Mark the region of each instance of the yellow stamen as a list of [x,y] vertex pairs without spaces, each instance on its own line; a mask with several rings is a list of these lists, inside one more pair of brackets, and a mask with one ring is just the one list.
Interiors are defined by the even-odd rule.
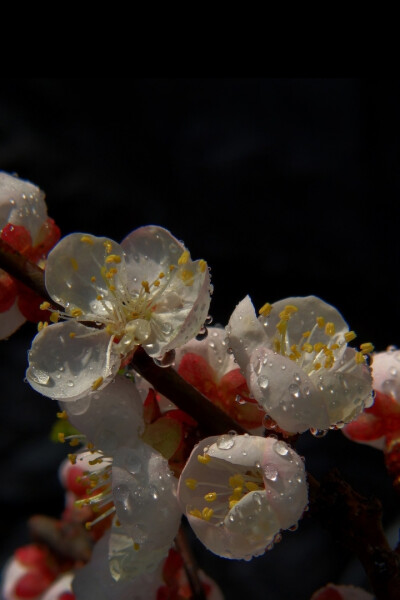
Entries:
[[356,352],[355,356],[355,360],[357,364],[363,364],[365,362],[365,358],[363,353],[361,352]]
[[83,313],[83,311],[82,310],[78,308],[74,308],[70,313],[72,317],[78,317],[82,315]]
[[333,336],[335,333],[335,326],[333,322],[327,322],[325,326],[325,331],[326,335]]
[[235,475],[229,477],[229,486],[233,488],[237,488],[236,487],[244,484],[244,480],[243,476],[239,474],[235,474]]
[[217,499],[217,495],[216,492],[209,492],[211,493],[207,493],[204,497],[204,500],[208,502],[212,502],[216,500]]
[[76,338],[76,333],[74,332],[70,332],[69,335],[69,336],[72,340],[75,336]]
[[69,445],[72,447],[78,446],[81,442],[78,438],[75,438],[70,440]]
[[323,343],[319,342],[315,344],[314,345],[314,350],[318,353],[326,347]]
[[58,322],[60,318],[60,314],[56,311],[55,311],[51,313],[50,317],[50,321],[54,323],[56,323]]
[[37,325],[37,329],[39,332],[43,329],[44,325],[45,324],[41,321],[39,321]]
[[103,296],[101,295],[99,295],[95,298],[99,301],[101,301],[103,298]]
[[348,343],[354,340],[357,336],[355,332],[354,331],[350,331],[344,334],[344,338],[346,342],[347,343]]
[[178,260],[178,265],[183,265],[187,264],[190,258],[190,254],[189,251],[185,250],[182,254]]
[[172,271],[175,269],[175,265],[170,264],[172,265],[169,266],[169,270]]
[[151,293],[150,292],[150,289],[148,281],[144,280],[141,284],[147,294]]
[[61,432],[59,432],[58,435],[58,441],[62,443],[66,442],[65,441],[65,434]]
[[189,513],[190,515],[201,519],[202,518],[202,514],[199,509],[193,509],[189,511]]
[[190,489],[193,490],[195,490],[198,484],[198,481],[195,479],[191,478],[187,478],[185,481],[186,486]]
[[67,420],[68,418],[67,412],[65,410],[61,412],[57,412],[57,418],[64,420]]
[[190,286],[193,284],[194,280],[194,274],[192,270],[188,269],[183,269],[179,274],[180,279],[184,282],[185,285]]
[[339,344],[335,343],[331,345],[331,349],[334,350],[339,349],[340,345],[339,347]]
[[114,254],[111,254],[105,258],[105,263],[109,264],[112,263],[121,263],[121,257],[118,255]]
[[307,338],[311,335],[311,331],[307,330],[309,331],[306,331],[302,333],[302,337]]
[[[280,320],[276,326],[277,329],[283,336],[287,329],[287,321],[283,319],[281,321]],[[280,315],[282,314],[281,312]]]
[[238,500],[230,500],[229,503],[229,508],[232,509],[238,502]]
[[160,282],[159,280],[155,280],[153,284],[155,287],[159,287],[160,286]]
[[206,507],[202,509],[202,518],[207,521],[209,521],[210,520],[214,513],[213,509]]
[[319,370],[321,367],[322,366],[321,363],[318,362],[313,365],[314,370]]
[[92,390],[96,390],[100,387],[103,382],[103,377],[100,376],[100,377],[93,382],[91,388],[92,386]]
[[133,547],[135,551],[138,551],[140,549],[140,545],[136,542],[134,542]]
[[202,464],[207,464],[211,461],[211,457],[207,454],[203,454],[205,455],[199,455],[197,456],[198,462],[200,462]]
[[68,454],[68,458],[71,464],[74,465],[76,464],[77,459],[77,455],[75,454]]
[[374,348],[374,345],[371,343],[370,342],[366,343],[360,344],[360,349],[363,354],[365,354],[373,352]]
[[93,245],[94,243],[93,239],[89,236],[87,235],[83,235],[80,239],[80,240],[82,243],[86,243],[90,245]]
[[42,310],[46,310],[50,307],[50,303],[46,301],[40,304],[40,309]]
[[106,273],[105,272],[106,278],[110,279],[114,277],[115,273],[116,275],[118,271],[115,267],[111,267]]
[[317,324],[319,328],[323,328],[325,324],[325,319],[322,317],[317,317],[316,320]]
[[92,276],[90,280],[91,280],[92,283],[96,282],[96,277],[94,276]]
[[72,257],[70,259],[71,265],[74,271],[77,271],[78,269],[78,263],[76,259]]
[[158,276],[159,279],[161,279],[165,277],[165,276],[164,272],[160,272]]
[[110,241],[106,241],[103,243],[107,253],[110,254],[112,250],[112,245]]
[[204,273],[206,270],[207,266],[207,262],[205,260],[201,259],[200,258],[199,264],[199,268],[200,272]]
[[303,344],[302,349],[304,351],[307,353],[311,353],[313,352],[313,348],[312,344],[308,343],[304,343],[306,344]]
[[249,481],[245,483],[246,488],[250,491],[255,491],[259,490],[259,486],[254,482],[251,482]]
[[270,313],[272,309],[272,305],[270,303],[266,302],[259,310],[259,314],[265,317],[269,316]]
[[110,291],[115,291],[116,289],[117,288],[113,285],[110,285],[109,288]]

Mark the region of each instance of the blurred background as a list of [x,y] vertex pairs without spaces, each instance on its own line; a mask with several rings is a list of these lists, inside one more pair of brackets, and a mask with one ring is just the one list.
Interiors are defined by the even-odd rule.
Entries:
[[[92,79],[0,79],[0,169],[37,183],[46,193],[48,211],[65,234],[78,231],[108,236],[118,241],[136,227],[151,223],[164,226],[186,244],[194,258],[205,258],[212,269],[214,292],[210,310],[215,322],[225,325],[236,304],[248,293],[257,307],[290,296],[315,294],[337,307],[358,335],[358,342],[372,341],[378,351],[400,343],[399,284],[400,86],[397,80],[339,79],[200,78],[188,79]],[[63,507],[63,495],[57,480],[57,467],[67,451],[47,438],[57,410],[55,403],[34,393],[24,381],[26,355],[36,328],[26,324],[16,335],[0,343],[1,400],[0,405],[0,560],[1,566],[16,547],[29,541],[25,521],[34,512],[58,516]],[[314,590],[329,582],[367,586],[360,564],[311,518],[304,518],[297,533],[287,532],[274,550],[248,564],[215,558],[194,541],[199,563],[217,581],[229,600],[247,596],[255,600],[308,600]],[[379,451],[349,442],[340,432],[331,432],[320,441],[304,433],[297,448],[305,456],[308,470],[318,478],[335,465],[359,492],[380,497],[384,507],[384,523],[394,544],[397,538],[400,510]]]

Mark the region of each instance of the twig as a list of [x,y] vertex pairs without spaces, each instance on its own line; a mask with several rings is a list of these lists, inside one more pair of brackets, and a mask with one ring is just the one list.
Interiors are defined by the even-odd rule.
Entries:
[[192,600],[205,600],[205,594],[198,573],[198,566],[192,552],[182,525],[181,525],[175,540],[176,547],[182,557],[185,571],[188,578],[189,584],[192,591]]

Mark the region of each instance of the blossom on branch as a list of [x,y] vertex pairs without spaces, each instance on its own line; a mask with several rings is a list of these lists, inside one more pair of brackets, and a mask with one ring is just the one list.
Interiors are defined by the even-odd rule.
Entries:
[[[44,200],[45,194],[36,186],[29,182],[10,175],[4,172],[0,172],[0,239],[22,255],[42,267],[49,251],[60,238],[60,231],[52,219],[48,218],[46,205]],[[4,339],[16,331],[26,320],[39,321],[43,318],[44,313],[39,308],[42,299],[26,286],[12,277],[0,268],[0,339]]]
[[[153,225],[134,230],[120,245],[107,238],[78,233],[72,234],[62,239],[49,255],[45,275],[46,288],[53,301],[64,307],[64,312],[53,311],[50,319],[54,324],[41,330],[34,340],[29,356],[28,380],[34,389],[47,396],[63,401],[79,399],[109,383],[122,364],[127,362],[140,344],[150,356],[156,358],[186,343],[199,332],[207,316],[210,302],[210,279],[207,264],[204,260],[192,261],[188,250],[165,229]],[[46,302],[43,308],[51,308]]]
[[257,436],[227,434],[207,438],[195,447],[180,477],[178,489],[179,500],[196,535],[209,550],[222,557],[249,560],[264,553],[267,547],[279,539],[280,530],[295,527],[307,506],[308,494],[305,471],[303,461],[290,446],[274,437],[265,438]]
[[364,408],[372,403],[371,374],[365,358],[374,349],[371,343],[361,344],[359,352],[346,344],[356,337],[337,310],[317,297],[310,296],[284,299],[271,305],[267,303],[260,309],[258,318],[248,296],[234,310],[227,328],[228,342],[240,367],[246,378],[250,391],[269,416],[285,431],[302,433],[307,430],[326,430],[331,427],[341,427],[355,418]]
[[375,393],[375,399],[373,405],[360,414],[358,418],[343,429],[344,434],[350,439],[354,441],[367,444],[382,450],[389,449],[392,443],[400,440],[400,350],[390,347],[387,351],[376,353],[372,355],[372,364],[373,386]]

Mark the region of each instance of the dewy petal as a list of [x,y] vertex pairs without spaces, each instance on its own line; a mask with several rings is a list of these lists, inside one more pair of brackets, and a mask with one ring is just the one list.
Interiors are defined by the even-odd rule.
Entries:
[[47,590],[40,600],[58,600],[64,592],[72,592],[72,582],[74,577],[74,573],[65,573],[58,578]]
[[162,564],[158,566],[156,571],[150,574],[146,574],[127,580],[116,581],[111,576],[108,557],[111,531],[107,531],[102,537],[94,546],[93,553],[89,563],[82,568],[77,569],[75,577],[72,584],[73,591],[77,600],[122,600],[148,600],[156,597],[157,589],[163,584],[162,573]]
[[133,231],[121,242],[121,246],[126,254],[127,267],[130,273],[137,278],[138,286],[135,285],[136,281],[130,278],[130,289],[136,291],[140,286],[142,279],[151,282],[157,279],[160,272],[168,273],[170,265],[176,266],[180,257],[186,249],[184,245],[180,242],[168,231],[161,227],[151,225],[141,227]]
[[304,467],[299,456],[285,444],[273,438],[268,439],[249,435],[239,436],[226,434],[207,438],[195,447],[181,475],[178,488],[178,497],[197,536],[211,551],[223,557],[246,560],[264,553],[267,545],[271,543],[280,529],[294,525],[301,516],[307,503],[307,490]]
[[17,302],[15,302],[7,311],[0,313],[0,339],[4,339],[8,337],[16,331],[26,320],[19,310]]
[[373,377],[373,389],[391,397],[400,403],[400,350],[394,349],[383,352],[375,353],[373,355],[372,367]]
[[82,413],[82,399],[75,402],[60,402],[61,408],[67,412],[70,423],[86,435],[87,439],[106,454],[113,454],[118,446],[132,446],[137,444],[139,436],[144,430],[143,411],[143,403],[134,383],[122,376],[116,376],[112,383],[88,396],[88,401]]
[[46,205],[44,201],[45,195],[38,187],[29,182],[10,175],[4,172],[0,172],[0,231],[8,223],[25,227],[30,232],[33,243],[34,243],[42,225],[47,218],[47,212]]
[[331,423],[325,403],[321,397],[321,393],[316,387],[310,377],[293,361],[264,347],[255,349],[251,357],[247,374],[247,378],[250,391],[269,416],[273,418],[281,428],[292,433],[296,432],[301,433],[312,427],[319,429],[328,429]]
[[[325,405],[329,415],[329,420],[331,424],[340,422],[347,423],[355,419],[366,406],[370,406],[372,401],[372,379],[370,371],[365,363],[361,364],[357,364],[355,360],[356,351],[352,348],[346,348],[341,361],[337,361],[331,369],[322,369],[310,375],[310,378],[321,392]],[[345,365],[351,365],[348,369]]]
[[208,327],[208,337],[200,341],[194,339],[176,350],[175,362],[175,366],[178,367],[182,358],[188,353],[197,355],[203,357],[213,370],[218,381],[227,373],[237,368],[233,355],[227,352],[228,346],[226,342],[226,332],[224,328],[220,327]]
[[[117,516],[123,528],[124,536],[131,538],[130,548],[135,543],[136,550],[126,563],[123,553],[115,552],[117,561],[113,563],[114,577],[121,576],[132,576],[154,569],[155,555],[159,561],[166,556],[179,527],[181,516],[181,510],[176,497],[176,481],[169,469],[168,463],[160,454],[144,443],[139,443],[133,448],[119,448],[114,457],[112,471],[113,498]],[[132,563],[133,554],[136,558]],[[121,539],[123,547],[125,542]]]
[[250,357],[255,348],[265,342],[265,334],[262,326],[258,320],[253,305],[249,296],[246,296],[236,307],[231,316],[226,330],[228,335],[229,345],[232,349],[235,358],[243,372],[247,372]]
[[272,304],[272,308],[268,316],[259,315],[259,320],[263,327],[272,347],[272,341],[276,333],[276,327],[281,319],[280,315],[286,306],[292,306],[298,309],[292,313],[287,325],[288,341],[288,347],[292,344],[298,344],[305,339],[302,336],[305,331],[313,331],[312,336],[312,345],[319,342],[326,343],[327,338],[324,327],[318,327],[316,321],[317,317],[322,317],[325,323],[333,323],[335,332],[335,338],[342,339],[342,337],[349,329],[346,322],[336,308],[315,296],[309,296],[305,297],[292,297],[281,300]]
[[75,321],[67,321],[43,328],[34,339],[29,355],[29,367],[26,373],[28,381],[33,388],[40,393],[57,400],[77,400],[88,394],[92,389],[97,388],[110,377],[115,375],[120,365],[120,357],[113,352],[112,339],[105,331],[87,327]]
[[[46,287],[51,297],[69,311],[75,308],[80,309],[89,320],[95,320],[98,316],[102,323],[104,320],[118,321],[120,316],[115,314],[115,295],[125,281],[125,265],[124,253],[120,245],[110,239],[81,233],[74,233],[62,238],[49,254],[45,274]],[[116,257],[116,262],[112,262],[112,257]],[[110,269],[115,269],[115,273],[110,273]]]

